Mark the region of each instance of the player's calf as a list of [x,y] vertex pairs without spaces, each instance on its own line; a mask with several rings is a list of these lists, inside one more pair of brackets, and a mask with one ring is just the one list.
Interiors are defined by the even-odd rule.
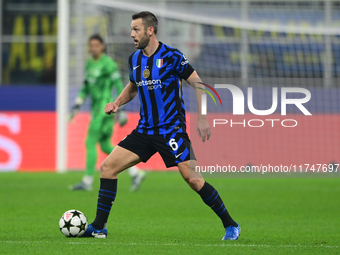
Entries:
[[[194,190],[199,194],[205,204],[209,206],[222,221],[223,225],[226,230],[226,239],[235,240],[237,239],[239,235],[238,228],[238,224],[232,219],[227,210],[220,196],[216,189],[204,180],[200,173],[195,172],[196,161],[190,161],[183,162],[178,164],[179,169],[181,174],[183,178],[190,186]],[[231,234],[229,233],[234,232]]]
[[204,203],[209,206],[222,221],[224,228],[227,228],[231,226],[233,227],[233,229],[238,227],[238,224],[232,219],[227,210],[217,190],[212,186],[209,183],[205,182],[202,188],[197,192],[201,197]]
[[121,147],[117,146],[104,161],[100,167],[101,173],[99,195],[98,193],[97,210],[96,217],[91,226],[96,230],[100,231],[99,236],[100,234],[102,238],[101,232],[108,233],[101,230],[106,229],[106,223],[108,219],[111,209],[116,197],[117,191],[117,175],[121,172],[127,168],[140,162],[139,157],[131,152]]

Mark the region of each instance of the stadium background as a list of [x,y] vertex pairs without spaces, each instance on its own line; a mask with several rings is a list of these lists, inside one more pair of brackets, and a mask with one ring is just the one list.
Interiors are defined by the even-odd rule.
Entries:
[[[238,27],[230,27],[178,20],[173,17],[160,16],[160,26],[167,27],[159,35],[160,39],[168,44],[181,49],[206,83],[211,84],[222,82],[242,86],[244,91],[246,86],[255,86],[254,105],[267,109],[271,104],[271,86],[297,86],[309,89],[313,99],[305,106],[314,114],[294,131],[282,131],[282,129],[264,129],[254,134],[252,130],[229,130],[228,137],[221,141],[221,147],[232,163],[242,165],[250,163],[269,162],[275,164],[287,162],[300,163],[324,163],[337,162],[340,154],[338,127],[340,123],[339,85],[340,67],[340,42],[339,34],[317,34],[274,32],[256,30],[248,30],[245,37],[244,31]],[[56,74],[57,4],[55,0],[1,0],[1,14],[0,119],[0,171],[56,171],[56,152],[57,131],[56,126]],[[156,2],[162,8],[176,13],[179,5],[190,14],[199,17],[214,17],[245,18],[242,10],[247,9],[247,18],[260,26],[262,21],[309,29],[316,29],[320,26],[333,28],[340,24],[339,1],[333,1],[256,1],[173,1]],[[127,7],[114,8],[105,5],[106,1],[100,1],[103,5],[81,4],[75,1],[71,1],[69,84],[68,105],[71,105],[82,82],[83,64],[88,55],[86,45],[88,36],[95,32],[102,33],[108,43],[107,52],[118,62],[125,84],[128,80],[127,56],[135,49],[129,37],[130,16],[133,12]],[[67,169],[84,169],[85,153],[84,143],[89,115],[89,102],[88,101],[73,123],[68,126]],[[137,122],[139,107],[138,100],[136,99],[125,107],[129,115],[129,124],[123,128],[116,126],[113,140],[115,144],[134,128]],[[219,116],[223,112],[231,113],[231,98],[225,95],[221,98],[226,104],[224,108],[215,108],[212,101],[208,101],[208,109],[215,109],[214,116]],[[140,164],[142,168],[154,170],[165,169],[158,155],[146,164]],[[186,85],[183,92],[187,100],[188,115],[196,110],[189,97],[192,92]],[[302,118],[303,116],[294,108],[289,108],[287,117]],[[275,141],[275,147],[268,146],[270,141]],[[101,153],[99,161],[105,157]],[[279,107],[275,114],[281,112]],[[244,60],[245,48],[247,54]],[[247,44],[243,45],[246,37]]]

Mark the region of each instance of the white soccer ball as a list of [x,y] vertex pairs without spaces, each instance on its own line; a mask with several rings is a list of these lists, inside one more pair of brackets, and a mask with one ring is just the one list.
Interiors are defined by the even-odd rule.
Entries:
[[87,218],[86,217],[81,211],[77,210],[69,210],[64,213],[60,219],[59,224],[60,231],[67,237],[79,237],[83,236],[88,226]]

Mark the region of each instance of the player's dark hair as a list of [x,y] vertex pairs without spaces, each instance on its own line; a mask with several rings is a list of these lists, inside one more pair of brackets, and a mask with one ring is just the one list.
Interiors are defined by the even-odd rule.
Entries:
[[89,39],[89,43],[91,40],[96,40],[103,44],[104,44],[104,41],[102,37],[98,34],[96,34],[92,35]]
[[148,27],[152,26],[154,29],[154,33],[157,34],[158,26],[158,21],[155,15],[152,13],[148,11],[141,11],[143,12],[136,13],[132,15],[132,19],[135,20],[141,18],[143,23],[145,27],[145,31]]

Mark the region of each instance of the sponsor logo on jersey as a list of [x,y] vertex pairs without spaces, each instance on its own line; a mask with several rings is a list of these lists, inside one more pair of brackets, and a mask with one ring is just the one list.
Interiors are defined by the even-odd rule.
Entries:
[[143,86],[153,85],[157,85],[162,83],[160,79],[156,79],[158,80],[143,80],[139,82],[136,83],[136,84],[138,87]]
[[184,61],[183,62],[182,60],[181,65],[185,65],[189,63],[189,61],[187,60]]
[[181,62],[181,65],[185,65],[189,63],[189,62],[185,55],[183,55],[184,61]]

